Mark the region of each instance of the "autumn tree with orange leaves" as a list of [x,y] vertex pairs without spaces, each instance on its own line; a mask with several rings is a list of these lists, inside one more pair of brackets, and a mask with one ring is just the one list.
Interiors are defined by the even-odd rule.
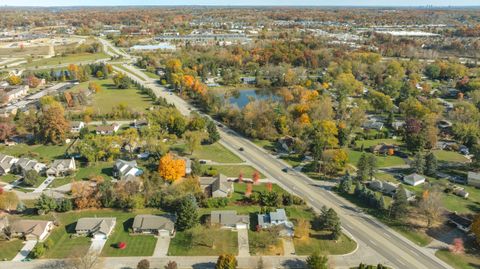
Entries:
[[98,192],[96,188],[91,186],[90,182],[73,182],[71,188],[72,197],[74,198],[74,202],[77,209],[95,208],[99,208],[101,204],[100,203]]
[[170,153],[168,153],[160,159],[158,168],[158,172],[160,176],[166,180],[173,182],[174,181],[179,179],[185,175],[186,162],[182,159],[177,159]]

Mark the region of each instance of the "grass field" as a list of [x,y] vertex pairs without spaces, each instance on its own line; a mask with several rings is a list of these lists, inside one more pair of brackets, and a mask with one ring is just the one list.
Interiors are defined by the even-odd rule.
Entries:
[[59,146],[37,145],[17,144],[17,145],[6,147],[0,147],[0,152],[5,154],[14,156],[19,157],[26,157],[33,158],[41,162],[50,162],[54,159],[62,158],[68,145]]
[[[247,165],[204,165],[202,166],[208,169],[208,168],[212,168],[217,169],[218,173],[223,174],[228,177],[237,177],[242,173],[245,178],[251,178],[256,169],[251,166]],[[265,176],[264,175],[260,173],[260,178],[265,178]]]
[[479,256],[467,255],[466,254],[460,255],[453,254],[448,250],[440,250],[435,253],[436,256],[450,265],[454,268],[459,269],[476,269],[480,268],[480,258]]
[[[396,156],[376,156],[377,162],[378,167],[385,167],[398,166],[405,165],[405,163],[403,159]],[[362,152],[354,150],[348,150],[349,163],[354,165],[356,166],[362,154]]]
[[137,74],[133,72],[131,72],[131,71],[120,64],[115,64],[114,66],[122,70],[124,71],[122,72],[128,73],[134,76],[142,81],[145,81],[145,79]]
[[193,155],[189,156],[189,152],[185,152],[186,150],[184,144],[180,144],[172,146],[172,150],[177,151],[182,154],[188,157],[193,157],[198,159],[207,160],[220,163],[239,163],[243,162],[243,160],[219,143],[218,142],[208,145],[203,145],[197,150],[193,152]]
[[438,150],[434,150],[433,152],[439,161],[452,162],[456,162],[465,163],[469,160],[462,155],[457,152],[452,151]]
[[361,147],[363,144],[365,150],[371,147],[382,143],[388,144],[401,145],[403,142],[401,140],[393,139],[374,139],[372,140],[358,140],[355,142],[356,146],[357,147]]
[[11,183],[15,181],[17,179],[15,175],[11,174],[5,174],[7,175],[0,176],[0,181],[7,183]]
[[253,255],[284,255],[283,242],[278,237],[272,240],[271,234],[266,231],[260,230],[262,231],[255,232],[250,230],[248,231],[249,241],[250,253]]
[[48,186],[52,188],[61,186],[69,183],[76,180],[88,180],[92,176],[102,176],[105,180],[113,176],[112,171],[113,167],[113,163],[109,162],[100,162],[89,165],[91,166],[83,166],[77,165],[77,172],[72,176],[61,178],[57,178]]
[[[171,241],[170,246],[168,251],[168,255],[173,256],[216,256],[222,254],[228,253],[237,255],[238,251],[238,246],[237,233],[229,230],[212,228],[207,228],[203,226],[199,226],[192,229],[197,231],[196,232],[184,231],[178,231],[175,237]],[[201,238],[203,237],[209,237],[207,238]]]
[[44,66],[53,65],[66,64],[73,63],[78,64],[78,62],[87,61],[92,61],[101,59],[110,58],[107,54],[101,53],[92,54],[90,53],[82,53],[80,54],[73,54],[65,56],[59,56],[37,60],[32,61],[34,62],[28,63],[27,62],[26,67],[31,67]]
[[0,260],[12,260],[21,249],[23,246],[23,241],[19,239],[14,239],[10,241],[2,240],[0,242]]
[[336,241],[330,239],[330,232],[322,231],[311,231],[309,239],[302,239],[294,238],[294,243],[297,256],[298,255],[310,255],[316,251],[317,251],[322,255],[337,255],[346,254],[351,252],[355,250],[356,244],[353,240],[342,234],[340,238]]
[[[114,257],[127,256],[149,256],[153,255],[157,239],[157,238],[152,235],[130,235],[128,231],[132,226],[133,222],[134,215],[128,214],[117,214],[116,226],[114,231],[109,237],[102,251],[102,256]],[[120,242],[126,242],[126,249],[119,249],[114,246]]]

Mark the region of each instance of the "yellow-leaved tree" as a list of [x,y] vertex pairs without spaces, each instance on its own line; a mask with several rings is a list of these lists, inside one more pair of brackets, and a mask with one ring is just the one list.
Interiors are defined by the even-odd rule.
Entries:
[[161,158],[159,162],[158,171],[160,176],[166,180],[170,181],[174,181],[179,179],[185,175],[186,162],[182,159],[177,159],[170,153],[168,153]]

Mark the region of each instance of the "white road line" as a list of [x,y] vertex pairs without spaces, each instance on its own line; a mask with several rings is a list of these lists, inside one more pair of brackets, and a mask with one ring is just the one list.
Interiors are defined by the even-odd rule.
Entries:
[[402,260],[396,259],[396,261],[405,266],[407,265],[401,261]]
[[377,246],[377,244],[371,240],[369,240],[370,243],[376,246]]
[[386,237],[391,238],[391,236],[384,232],[385,233],[383,233]]

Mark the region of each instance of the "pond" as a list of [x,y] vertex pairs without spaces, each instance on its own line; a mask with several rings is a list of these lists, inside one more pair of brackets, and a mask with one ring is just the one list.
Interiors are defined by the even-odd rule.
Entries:
[[235,90],[230,93],[231,97],[229,98],[229,102],[233,105],[235,105],[241,108],[245,107],[249,102],[257,100],[270,100],[268,99],[276,100],[280,100],[280,97],[273,91],[269,89],[242,89],[240,90]]

